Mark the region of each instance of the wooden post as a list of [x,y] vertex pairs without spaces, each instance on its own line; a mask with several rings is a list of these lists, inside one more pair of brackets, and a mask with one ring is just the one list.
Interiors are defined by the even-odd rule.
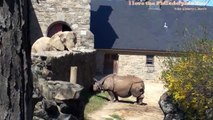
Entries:
[[113,62],[113,73],[116,74],[118,73],[118,62],[119,61],[115,60]]
[[77,82],[77,66],[71,66],[70,71],[70,83],[76,84]]

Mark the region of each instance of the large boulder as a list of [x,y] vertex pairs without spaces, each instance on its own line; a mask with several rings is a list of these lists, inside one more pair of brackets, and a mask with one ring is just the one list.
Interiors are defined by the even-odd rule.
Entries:
[[83,120],[82,115],[83,117],[83,109],[82,102],[80,99],[80,92],[82,91],[83,87],[77,84],[73,84],[69,82],[61,81],[54,81],[48,80],[50,81],[44,80],[46,79],[39,78],[34,86],[34,91],[33,98],[35,106],[33,119],[36,120]]
[[69,82],[61,81],[54,81],[48,80],[50,81],[44,80],[46,79],[39,78],[34,86],[34,91],[33,98],[35,106],[33,119],[36,120],[83,120],[82,115],[83,117],[83,109],[82,102],[80,99],[80,92],[82,91],[83,87],[77,84],[73,84]]
[[66,100],[75,99],[79,99],[80,95],[80,91],[81,92],[83,88],[82,86],[77,84],[73,84],[69,82],[61,81],[47,81],[43,79],[39,79],[37,84],[38,90],[39,88],[40,93],[45,99],[50,100]]
[[[34,112],[33,120],[79,120],[76,117],[71,114],[66,114],[61,112],[60,109],[55,101],[49,100],[44,100],[39,102],[35,105]],[[74,110],[70,108],[69,108],[69,110]]]
[[81,90],[82,92],[83,87],[81,85],[77,84],[73,84],[69,82],[59,81],[48,81],[48,84],[52,90],[53,92],[55,89],[55,94],[54,99],[57,100],[64,100],[75,99],[79,99],[80,95]]
[[179,109],[178,108],[178,107],[173,101],[172,97],[168,95],[167,91],[166,93],[163,94],[160,98],[159,103],[160,107],[164,114],[165,115],[164,120],[182,120],[184,119],[184,115],[182,111]]
[[35,81],[40,78],[47,79],[51,79],[53,74],[51,70],[51,66],[50,59],[48,57],[44,56],[33,56],[32,59],[31,71],[32,71],[34,79],[35,78],[34,82]]

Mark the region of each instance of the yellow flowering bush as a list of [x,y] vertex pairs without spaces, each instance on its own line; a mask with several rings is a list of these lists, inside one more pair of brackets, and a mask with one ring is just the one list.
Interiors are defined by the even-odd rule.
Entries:
[[165,83],[165,85],[168,89],[168,91],[172,96],[174,100],[179,106],[186,114],[186,119],[198,119],[202,120],[206,119],[206,113],[209,109],[213,108],[213,44],[207,40],[202,40],[198,42],[196,42],[192,45],[189,46],[190,50],[188,50],[178,55],[180,56],[174,59],[172,58],[165,61],[165,66],[166,64],[167,69],[163,71],[161,78]]

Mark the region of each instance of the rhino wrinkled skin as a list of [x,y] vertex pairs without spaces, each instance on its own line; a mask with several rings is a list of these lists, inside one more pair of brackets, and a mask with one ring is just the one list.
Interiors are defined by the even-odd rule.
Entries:
[[107,76],[98,81],[97,80],[93,86],[93,90],[96,91],[107,91],[111,98],[111,101],[116,102],[114,101],[118,101],[118,96],[121,97],[128,97],[132,95],[132,96],[136,97],[136,103],[141,105],[144,97],[144,90],[145,88],[143,80],[135,76],[128,75],[126,76],[119,76],[115,74],[111,74]]

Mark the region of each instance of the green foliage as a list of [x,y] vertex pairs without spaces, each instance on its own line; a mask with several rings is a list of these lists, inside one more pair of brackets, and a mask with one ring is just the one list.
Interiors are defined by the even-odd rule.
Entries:
[[109,116],[112,118],[105,118],[105,120],[125,120],[123,118],[116,114],[113,114]]
[[106,99],[103,99],[103,97],[106,98],[108,97],[108,94],[104,93],[100,93],[95,95],[90,94],[92,93],[88,93],[85,95],[91,96],[89,99],[88,103],[86,104],[84,114],[87,120],[88,113],[89,114],[95,111],[100,109],[100,108],[104,106],[107,101]]
[[116,120],[125,120],[123,119],[119,116],[120,115],[115,114],[111,115],[110,116]]
[[207,40],[200,40],[186,47],[188,51],[186,51],[178,57],[174,59],[175,58],[170,58],[167,60],[165,62],[167,69],[163,71],[161,78],[165,83],[165,85],[168,89],[168,91],[173,97],[175,102],[178,103],[179,107],[186,112],[186,119],[202,119],[200,120],[206,119],[206,111],[211,108],[213,108],[213,43]]
[[105,118],[105,120],[115,120],[112,118]]

